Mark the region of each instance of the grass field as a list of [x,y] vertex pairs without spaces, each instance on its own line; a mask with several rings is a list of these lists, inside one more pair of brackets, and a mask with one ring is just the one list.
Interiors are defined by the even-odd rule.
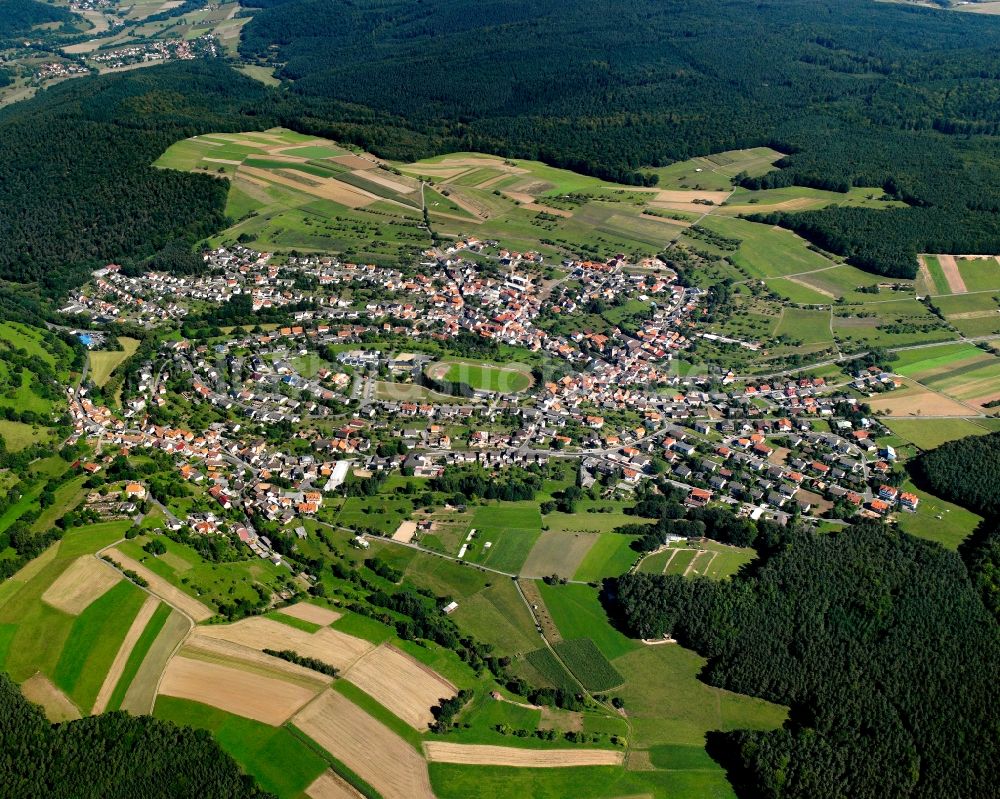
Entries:
[[0,420],[0,436],[3,440],[7,450],[13,452],[19,451],[37,442],[42,442],[50,439],[52,434],[49,429],[14,421]]
[[140,342],[136,339],[120,336],[119,341],[122,347],[120,351],[98,351],[92,350],[88,352],[89,370],[88,376],[97,386],[101,387],[105,385],[116,368],[133,354],[137,349]]
[[141,548],[150,539],[147,534],[121,543],[119,547],[122,553],[140,562],[145,567],[177,588],[204,603],[217,608],[220,603],[228,603],[239,597],[255,602],[258,596],[252,585],[258,583],[273,589],[277,587],[279,577],[283,575],[281,568],[270,562],[258,559],[215,564],[204,561],[194,549],[160,536],[156,537],[166,545],[167,552],[159,557],[150,556]]
[[78,558],[92,553],[119,538],[124,528],[121,523],[105,523],[77,528],[67,532],[63,539],[0,586],[0,669],[6,670],[15,681],[23,682],[39,672],[71,696],[75,704],[85,713],[89,710],[132,620],[146,596],[129,583],[121,582],[75,617],[48,605],[40,597]]
[[135,678],[143,661],[149,652],[156,638],[160,633],[173,610],[164,603],[160,603],[129,655],[124,668],[116,684],[108,703],[107,710],[115,710],[120,708],[130,685]]
[[683,543],[676,543],[665,549],[645,557],[639,566],[639,570],[646,573],[661,574],[683,574],[686,570],[689,576],[705,576],[715,579],[724,579],[734,574],[756,556],[753,549],[729,546],[707,540],[690,547]]
[[590,638],[605,657],[611,660],[642,646],[611,627],[605,611],[598,598],[597,590],[588,586],[575,584],[561,585],[550,585],[539,583],[540,592],[551,615],[563,638],[567,640]]
[[807,344],[828,343],[833,341],[833,335],[831,327],[831,316],[829,311],[809,310],[784,307],[774,331],[775,336],[787,338],[798,344]]
[[503,366],[465,361],[448,360],[439,362],[428,367],[428,372],[434,377],[457,383],[464,383],[476,390],[504,393],[518,393],[527,389],[532,383],[530,371],[519,365]]
[[904,440],[924,450],[933,449],[946,442],[974,435],[984,435],[993,431],[981,425],[974,419],[888,419],[884,422],[890,430]]
[[916,494],[921,499],[916,512],[900,512],[897,516],[897,523],[900,529],[915,536],[937,542],[950,549],[956,549],[963,540],[971,534],[982,521],[981,517],[959,506],[940,499],[918,489],[908,481],[903,484],[902,489]]
[[608,576],[617,576],[626,572],[638,557],[638,553],[631,549],[632,537],[611,533],[600,536],[587,553],[573,577],[574,580],[596,581]]
[[512,574],[519,572],[541,532],[541,516],[536,502],[492,502],[476,509],[472,525],[477,532],[474,546],[470,546],[467,559]]
[[91,710],[106,675],[135,616],[147,595],[131,583],[123,580],[84,610],[75,620],[62,650],[53,675],[53,680],[85,713]]
[[302,797],[307,787],[327,769],[327,761],[285,727],[274,727],[191,701],[162,696],[156,700],[154,716],[182,725],[211,731],[221,747],[233,757],[245,771],[254,777],[264,790],[270,791],[281,797]]

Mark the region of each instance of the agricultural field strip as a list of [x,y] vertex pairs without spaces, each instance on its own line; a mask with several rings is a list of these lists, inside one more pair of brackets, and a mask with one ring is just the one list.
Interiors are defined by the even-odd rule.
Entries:
[[404,740],[356,706],[350,700],[338,693],[326,690],[293,717],[292,724],[374,788],[385,799],[434,799],[425,759]]
[[195,701],[274,726],[282,724],[314,698],[322,687],[318,685],[313,689],[281,679],[214,662],[177,655],[169,661],[159,687],[158,694]]
[[131,653],[133,648],[159,605],[159,599],[149,594],[135,617],[110,667],[93,706],[92,713],[97,714],[104,712]]
[[624,763],[625,752],[603,749],[529,749],[492,745],[463,744],[441,741],[426,741],[423,747],[429,762],[532,768],[553,768],[591,766],[620,766]]
[[197,622],[203,622],[215,615],[208,607],[174,586],[166,580],[148,569],[137,561],[121,552],[117,547],[113,546],[102,551],[124,568],[135,572],[149,583],[148,590],[158,596],[163,600]]

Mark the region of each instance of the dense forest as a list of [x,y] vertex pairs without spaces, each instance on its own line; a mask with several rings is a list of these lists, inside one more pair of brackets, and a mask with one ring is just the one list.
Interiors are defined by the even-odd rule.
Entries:
[[1000,436],[1000,432],[982,436],[972,436],[946,443],[935,449],[924,453],[915,461],[912,467],[916,477],[923,482],[932,493],[988,517],[1000,517]]
[[52,295],[82,281],[88,270],[112,261],[149,256],[178,239],[189,244],[223,226],[227,184],[212,177],[152,168],[152,164],[172,142],[204,131],[255,129],[267,115],[271,96],[262,85],[214,62],[188,62],[100,78],[67,81],[0,112],[0,280],[37,281]]
[[24,34],[31,30],[34,26],[56,22],[61,23],[71,23],[79,19],[66,9],[33,0],[0,0],[0,41]]
[[[469,0],[444,0],[431,5],[407,0],[262,0],[240,43],[244,57],[279,62],[288,90],[272,90],[216,62],[191,62],[62,83],[0,111],[0,279],[41,283],[47,294],[58,294],[102,262],[140,260],[167,248],[170,255],[224,226],[225,181],[149,166],[171,143],[199,132],[254,129],[277,124],[362,145],[388,157],[412,158],[455,149],[483,150],[513,157],[527,157],[625,182],[652,182],[649,167],[729,148],[768,144],[789,155],[766,176],[738,176],[749,188],[797,184],[843,190],[855,185],[878,186],[910,207],[878,210],[840,207],[768,218],[878,274],[912,276],[916,251],[1000,252],[1000,67],[1000,20],[861,0],[785,0],[749,6],[739,0],[684,2],[673,0],[505,0],[469,5]],[[6,0],[13,7],[30,8],[30,0]]]
[[908,210],[835,209],[781,217],[777,220],[873,272],[912,277],[916,251],[973,252],[1000,250],[1000,162],[994,137],[1000,130],[1000,20],[866,0],[781,0],[753,5],[739,0],[490,0],[441,0],[432,4],[406,0],[290,0],[265,6],[244,29],[241,52],[247,58],[276,62],[310,112],[301,122],[321,132],[343,112],[323,105],[323,99],[343,101],[397,118],[354,126],[356,140],[388,156],[407,158],[450,149],[484,150],[512,157],[528,157],[614,179],[645,183],[641,168],[733,148],[770,144],[786,154],[781,172],[742,181],[750,187],[798,184],[843,191],[853,185],[879,187],[913,205]]
[[833,534],[796,533],[756,569],[725,582],[636,573],[621,577],[609,593],[630,634],[656,638],[668,632],[709,659],[702,677],[711,684],[791,706],[790,721],[779,731],[712,734],[708,750],[727,767],[739,796],[796,799],[911,797],[925,799],[987,799],[1000,795],[995,769],[1000,759],[1000,708],[995,701],[995,682],[1000,664],[1000,632],[979,599],[958,556],[938,546],[871,523]]
[[0,797],[12,799],[50,799],[54,797],[74,797],[78,799],[155,799],[171,797],[198,797],[202,799],[267,799],[272,796],[256,787],[252,779],[242,774],[234,761],[215,743],[208,732],[183,728],[145,716],[139,718],[116,712],[51,726],[38,708],[25,701],[15,684],[4,674],[0,676]]
[[961,552],[974,583],[979,590],[987,607],[1000,619],[1000,482],[1000,432],[984,436],[973,436],[946,443],[931,451],[924,453],[910,465],[915,481],[935,494],[984,515],[984,520],[975,532],[962,545]]

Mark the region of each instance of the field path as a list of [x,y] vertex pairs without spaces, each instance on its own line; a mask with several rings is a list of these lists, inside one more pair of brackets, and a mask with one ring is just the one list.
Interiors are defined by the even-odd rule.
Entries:
[[96,698],[92,713],[96,715],[104,712],[116,685],[122,674],[133,648],[150,620],[159,604],[159,600],[154,596],[148,595],[132,623],[120,647]]
[[967,292],[967,289],[958,267],[955,256],[942,254],[937,256],[942,269],[950,289],[953,294],[963,294]]

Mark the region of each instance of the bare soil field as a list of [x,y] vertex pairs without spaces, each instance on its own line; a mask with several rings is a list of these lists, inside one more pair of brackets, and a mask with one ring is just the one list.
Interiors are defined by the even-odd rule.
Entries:
[[328,626],[341,617],[342,614],[335,611],[312,604],[308,602],[300,602],[280,609],[282,614],[323,626]]
[[411,521],[402,521],[392,536],[392,540],[407,543],[411,542],[417,529],[416,523]]
[[363,795],[332,771],[327,771],[322,774],[306,789],[305,794],[312,799],[364,799]]
[[327,159],[347,167],[353,170],[369,170],[374,169],[376,165],[367,159],[354,155],[349,154]]
[[229,625],[215,625],[199,629],[199,635],[231,641],[258,650],[266,648],[292,650],[303,656],[314,657],[343,671],[349,669],[365,654],[375,648],[374,644],[326,627],[314,633],[309,633],[273,620],[255,616]]
[[963,294],[967,292],[967,289],[956,262],[955,256],[942,254],[937,256],[938,260],[952,293],[957,294]]
[[121,576],[106,564],[88,554],[77,559],[49,586],[42,596],[42,600],[51,606],[75,616],[119,582]]
[[374,788],[386,799],[434,799],[425,761],[408,743],[339,694],[328,690],[293,717],[293,724],[300,729]]
[[458,693],[456,687],[428,667],[392,646],[382,645],[363,657],[344,674],[344,678],[364,691],[396,715],[418,730],[425,729],[434,720],[430,708]]
[[124,568],[133,571],[147,581],[149,590],[167,603],[185,613],[197,622],[205,621],[215,615],[210,608],[182,591],[132,558],[122,553],[117,548],[113,547],[104,551]]
[[428,761],[472,765],[506,766],[532,768],[549,768],[591,766],[621,766],[624,761],[624,751],[589,749],[522,749],[504,746],[459,744],[442,741],[428,741],[423,744]]
[[149,596],[139,610],[131,625],[107,674],[96,699],[92,710],[92,714],[100,714],[105,710],[117,683],[123,672],[132,650],[159,604],[158,600],[154,596]]
[[907,388],[901,389],[871,398],[867,401],[875,413],[893,416],[967,416],[970,412],[970,407],[919,385],[907,382]]
[[195,701],[274,726],[278,726],[286,721],[315,696],[316,692],[299,685],[216,663],[177,656],[168,665],[159,688],[159,694]]
[[[733,192],[727,191],[670,190],[658,190],[656,194],[656,201],[670,203],[681,203],[690,204],[697,200],[710,202],[717,206],[722,204]],[[705,205],[701,208],[706,209],[711,206]]]
[[82,718],[79,710],[63,692],[41,673],[37,673],[21,685],[21,692],[27,700],[42,707],[47,718],[53,723]]
[[148,714],[152,712],[159,683],[168,662],[191,628],[191,621],[175,609],[170,615],[151,646],[131,683],[128,687],[120,708],[136,715]]

